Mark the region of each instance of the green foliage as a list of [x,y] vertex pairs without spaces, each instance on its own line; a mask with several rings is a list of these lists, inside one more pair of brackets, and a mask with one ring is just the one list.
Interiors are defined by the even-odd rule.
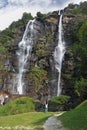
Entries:
[[64,105],[66,102],[67,104],[67,102],[69,99],[69,97],[64,95],[60,95],[62,96],[54,97],[51,99],[52,104],[53,103],[59,105]]
[[7,60],[10,55],[9,50],[9,46],[11,46],[11,44],[16,43],[21,38],[22,34],[22,33],[24,30],[26,25],[29,20],[33,19],[32,15],[30,13],[28,14],[29,13],[24,13],[22,19],[20,19],[17,21],[12,23],[9,27],[10,28],[7,28],[1,32],[0,33],[0,83],[3,83],[5,76],[6,78],[7,73],[5,69],[5,66],[4,65],[6,60],[6,58]]
[[23,21],[26,23],[30,20],[34,19],[32,18],[34,17],[30,14],[32,13],[25,13],[27,12],[23,13],[22,20]]
[[10,25],[10,29],[14,31],[15,30],[18,28],[20,29],[24,29],[25,28],[28,21],[33,19],[32,15],[30,14],[32,13],[27,13],[25,12],[22,17],[22,19],[17,20],[19,21],[14,22]]
[[86,98],[87,94],[87,79],[82,78],[78,81],[76,81],[75,86],[75,90],[79,97],[80,96],[82,98]]
[[40,44],[39,43],[39,47],[40,45],[42,46],[41,47],[40,49],[36,50],[36,55],[41,56],[39,57],[43,56],[46,56],[47,52],[47,49],[43,47],[45,46],[43,46],[41,45],[42,43]]
[[13,22],[10,26],[10,29],[14,32],[18,27],[18,29],[22,28],[20,29],[24,28],[24,24],[22,20],[19,19],[17,22]]
[[[5,127],[2,129],[7,130],[4,128],[9,127],[12,129],[10,130],[17,130],[15,129],[21,130],[19,129],[23,130],[22,129],[27,129],[32,130],[30,129],[37,130],[43,130],[41,129],[44,123],[48,118],[54,114],[55,113],[49,112],[51,113],[47,112],[49,113],[35,112],[28,112],[30,113],[25,113],[12,116],[13,115],[8,116],[0,117],[0,126]],[[22,128],[21,127],[21,126],[25,126]]]
[[[21,37],[20,36],[19,30],[20,30],[24,31],[24,27],[25,28],[28,21],[34,18],[32,16],[29,12],[29,15],[28,13],[24,13],[22,19],[20,19],[17,21],[12,23],[9,27],[10,28],[7,28],[1,32],[0,33],[0,44],[4,45],[3,46],[3,47],[7,47],[8,45],[12,43],[17,39]],[[22,36],[22,31],[21,34]],[[15,38],[16,36],[16,39]]]
[[61,110],[61,107],[63,110],[64,105],[69,101],[70,97],[65,95],[59,95],[61,96],[53,97],[49,103],[49,107],[50,111],[56,111]]
[[79,39],[81,43],[82,44],[86,46],[87,48],[87,22],[83,23],[83,24],[80,29],[79,32]]
[[4,46],[0,46],[0,54],[5,53],[7,50]]
[[33,99],[32,99],[28,97],[20,97],[22,98],[15,99],[8,102],[5,106],[1,106],[0,109],[0,116],[11,115],[22,113],[29,112],[33,111],[31,112],[35,111],[35,108]]
[[83,14],[87,15],[87,2],[85,1],[86,2],[81,2],[80,5],[79,4],[77,8],[73,8],[72,13],[78,15],[76,14],[80,15]]
[[33,81],[35,86],[35,90],[36,92],[40,90],[38,89],[40,89],[45,86],[45,81],[47,78],[47,72],[45,70],[38,67],[33,67],[31,71],[28,76],[29,80],[32,80]]
[[73,42],[79,41],[78,40],[78,31],[83,23],[83,21],[79,21],[78,23],[72,26],[71,39]]
[[36,100],[34,101],[35,105],[35,110],[39,112],[45,111],[44,110],[44,104],[43,104],[38,100]]
[[5,55],[6,51],[3,49],[6,49],[2,46],[0,46],[0,87],[2,88],[3,87],[4,79],[5,77],[6,79],[7,73],[7,72],[4,66],[4,63],[6,59],[6,53]]
[[10,28],[6,28],[2,33],[3,35],[8,37],[13,38],[13,34]]
[[[75,94],[76,92],[79,97],[79,100],[82,101],[86,99],[87,97],[87,92],[86,94],[87,88],[87,80],[86,82],[87,76],[87,22],[84,21],[79,27],[79,24],[75,25],[77,26],[76,32],[74,32],[74,35],[76,38],[77,36],[76,40],[72,46],[72,50],[74,55],[75,65],[74,77],[75,79],[74,84],[74,88]],[[76,33],[76,36],[75,35]]]
[[87,100],[86,100],[82,102],[74,109],[78,109],[82,107],[83,106],[87,106]]
[[83,130],[81,129],[86,130],[87,128],[87,100],[83,103],[81,104],[83,105],[81,105],[77,108],[68,112],[65,113],[59,117],[58,117],[62,122],[64,126],[68,129],[73,130]]
[[83,76],[84,78],[87,73],[86,65],[87,61],[87,48],[86,50],[87,46],[87,21],[85,24],[84,22],[78,31],[78,41],[74,43],[73,47],[73,51],[76,58],[77,56],[79,60],[75,61],[79,63],[77,63],[77,67],[78,69],[76,70],[79,70],[79,77]]
[[36,46],[36,55],[38,55],[40,57],[46,56],[48,54],[49,50],[50,43],[52,39],[52,34],[50,33],[45,34],[42,38],[42,41],[38,41],[37,45]]
[[38,17],[42,19],[46,17],[48,15],[44,14],[40,13],[42,12],[37,12],[37,17]]
[[7,47],[10,42],[12,42],[12,38],[7,35],[2,35],[0,38],[0,45],[1,43],[3,47]]
[[72,75],[70,74],[63,74],[63,78],[64,77],[69,80],[72,80]]

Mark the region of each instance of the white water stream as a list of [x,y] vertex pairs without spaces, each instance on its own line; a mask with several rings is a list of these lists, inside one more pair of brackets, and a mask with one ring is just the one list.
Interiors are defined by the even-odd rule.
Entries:
[[24,94],[24,90],[23,86],[24,88],[23,75],[26,71],[25,66],[28,60],[31,56],[32,47],[33,43],[33,32],[34,34],[33,26],[34,20],[30,20],[27,25],[22,39],[19,43],[19,49],[17,53],[18,58],[18,62],[19,66],[18,67],[19,73],[17,77],[17,86],[16,84],[17,89],[17,93],[20,94]]
[[65,52],[65,42],[63,40],[63,33],[62,20],[62,16],[63,16],[60,11],[59,12],[58,16],[60,17],[59,21],[58,30],[58,44],[55,49],[54,56],[55,63],[55,67],[58,71],[59,72],[58,79],[58,84],[57,91],[57,95],[58,97],[61,93],[62,89],[60,84],[61,82],[61,75],[62,63]]

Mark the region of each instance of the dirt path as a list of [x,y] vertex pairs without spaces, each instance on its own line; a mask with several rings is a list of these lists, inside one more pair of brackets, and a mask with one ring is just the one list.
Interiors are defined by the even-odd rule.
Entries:
[[68,129],[64,128],[60,120],[56,119],[58,118],[56,117],[60,115],[55,115],[49,118],[48,119],[45,123],[44,126],[44,130],[66,130]]

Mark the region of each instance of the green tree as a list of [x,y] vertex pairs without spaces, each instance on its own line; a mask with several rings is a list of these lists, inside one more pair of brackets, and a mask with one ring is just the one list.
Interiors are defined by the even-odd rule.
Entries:
[[32,17],[31,13],[25,13],[27,12],[23,13],[22,20],[24,24],[27,24],[28,21],[33,19],[33,15]]
[[86,68],[87,62],[87,22],[83,24],[80,29],[78,35],[79,33],[79,42],[80,40],[78,47],[78,49],[80,53],[81,62],[81,66],[82,76],[84,76],[85,77],[87,73],[87,68],[86,70],[87,66]]
[[37,17],[41,18],[42,19],[48,15],[45,14],[40,13],[42,12],[37,12]]
[[80,43],[86,46],[87,48],[87,22],[83,23],[83,24],[80,29],[79,31],[79,35],[78,35]]
[[76,42],[74,44],[72,49],[73,49],[74,56],[76,60],[76,69],[77,67],[76,73],[77,73],[78,70],[78,74],[76,74],[78,76],[78,80],[82,75],[82,77],[87,78],[87,68],[86,70],[87,66],[86,68],[87,62],[87,21],[85,24],[84,22],[77,32],[77,36],[78,38]]
[[81,77],[80,80],[76,81],[75,86],[75,91],[80,98],[82,99],[86,99],[87,97],[87,79],[85,79]]

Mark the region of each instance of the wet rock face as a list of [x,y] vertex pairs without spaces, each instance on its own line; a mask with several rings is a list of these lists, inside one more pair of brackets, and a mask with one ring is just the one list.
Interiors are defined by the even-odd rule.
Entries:
[[72,44],[72,40],[71,36],[72,28],[76,21],[76,19],[74,15],[64,15],[63,18],[63,25],[64,37],[66,44],[67,45],[68,45]]
[[[32,50],[31,58],[28,60],[25,69],[26,67],[26,73],[23,74],[23,80],[25,84],[24,86],[25,88],[25,94],[36,95],[36,92],[40,94],[43,92],[44,94],[47,93],[48,89],[50,86],[50,84],[54,78],[55,77],[56,79],[55,72],[52,71],[55,71],[53,55],[55,47],[57,43],[57,39],[58,21],[58,17],[53,14],[47,18],[43,20],[42,20],[39,18],[36,19],[34,23],[34,33],[33,42],[34,42]],[[8,90],[11,93],[15,93],[16,91],[14,87],[14,81],[15,83],[17,79],[16,78],[18,74],[18,59],[17,54],[19,47],[18,49],[18,44],[20,40],[20,36],[19,39],[14,43],[9,46],[9,50],[10,56],[8,60],[6,62],[6,69],[10,74],[6,79],[4,83],[4,88]],[[46,77],[43,78],[43,76],[41,80],[39,77],[40,83],[37,83],[36,79],[38,78],[34,77],[31,81],[31,78],[29,78],[31,73],[33,73],[35,72],[32,72],[32,68],[36,68],[38,67],[41,69],[40,74]],[[36,84],[40,85],[38,89],[36,89]],[[21,32],[21,40],[22,38],[23,32],[22,34]],[[55,86],[54,88],[56,88],[56,86],[57,85],[52,85]],[[45,74],[46,72],[46,76]]]
[[[57,92],[57,87],[58,73],[56,69],[55,70],[54,57],[54,52],[56,45],[57,47],[58,39],[58,24],[59,20],[58,16],[58,12],[54,12],[47,17],[43,19],[37,17],[34,23],[34,33],[33,42],[34,42],[32,50],[31,58],[29,59],[28,60],[25,67],[26,69],[26,73],[23,74],[23,80],[25,84],[24,87],[25,94],[29,94],[30,96],[37,97],[44,97],[45,95],[49,95],[49,98],[53,96],[56,96]],[[23,32],[21,32],[21,36],[19,36],[19,40],[17,37],[17,41],[12,44],[9,46],[9,50],[10,56],[8,60],[7,58],[6,65],[6,70],[8,71],[9,75],[6,79],[4,83],[4,88],[8,90],[11,93],[15,93],[16,91],[14,87],[14,82],[18,82],[16,78],[18,74],[18,57],[17,59],[18,44],[23,35]],[[74,64],[73,56],[72,52],[69,51],[71,50],[66,50],[64,61],[63,61],[61,82],[63,94],[65,94],[69,93],[71,85],[73,87],[71,83],[71,79],[69,79],[73,76]],[[67,45],[68,47],[68,43],[71,43],[71,40],[69,38],[71,30],[72,21],[74,21],[75,17],[73,16],[68,15],[64,15],[63,18],[64,37]],[[68,83],[68,88],[67,86]]]
[[[47,19],[43,20],[43,21],[39,19],[36,19],[40,21],[37,21],[36,26],[38,23],[37,30],[37,34],[36,34],[38,38],[37,37],[37,41],[33,48],[31,57],[30,62],[30,71],[32,71],[32,68],[38,68],[38,67],[43,71],[45,70],[47,74],[45,78],[44,77],[44,81],[42,77],[42,80],[40,84],[38,84],[39,86],[38,90],[34,88],[37,88],[35,87],[37,83],[35,83],[35,78],[37,77],[34,77],[31,81],[30,78],[29,78],[28,82],[26,79],[25,83],[26,81],[26,86],[28,86],[27,89],[27,93],[33,93],[31,92],[36,93],[36,92],[40,95],[38,96],[43,95],[43,96],[49,93],[50,94],[51,94],[50,91],[51,93],[50,88],[48,91],[50,80],[51,82],[51,76],[54,80],[54,76],[53,78],[52,75],[55,75],[55,72],[53,72],[54,67],[55,68],[53,63],[54,61],[53,55],[56,44],[56,40],[57,28],[58,18],[57,21],[56,19],[57,23],[51,22],[53,21],[48,22]],[[28,74],[30,73],[26,74],[26,77],[31,76]],[[54,88],[55,90],[56,86],[56,84]],[[41,28],[40,26],[41,24]],[[55,94],[56,96],[56,93]]]
[[65,58],[64,59],[62,69],[63,67],[62,72],[62,78],[63,90],[63,94],[66,94],[71,96],[73,94],[69,94],[73,92],[69,90],[72,88],[73,88],[73,84],[72,79],[75,77],[73,77],[75,65],[74,58],[72,51],[70,48],[67,48],[65,55]]

